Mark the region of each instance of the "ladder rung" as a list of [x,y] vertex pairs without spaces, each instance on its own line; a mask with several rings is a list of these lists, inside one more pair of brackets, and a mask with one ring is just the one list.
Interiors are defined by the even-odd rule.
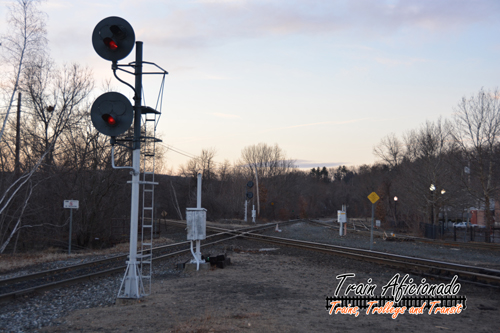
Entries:
[[152,208],[154,207],[143,207],[143,209],[150,210],[154,209]]
[[[146,181],[139,181],[139,184],[146,185],[156,185],[160,184],[158,182]],[[128,183],[130,182],[131,184],[131,181],[126,182]]]
[[[142,185],[159,185],[159,183],[158,182],[148,181],[139,181],[138,183]],[[134,182],[130,181],[127,181],[127,184],[131,184]]]
[[151,243],[142,243],[143,247],[144,245],[148,246],[151,246],[153,244]]

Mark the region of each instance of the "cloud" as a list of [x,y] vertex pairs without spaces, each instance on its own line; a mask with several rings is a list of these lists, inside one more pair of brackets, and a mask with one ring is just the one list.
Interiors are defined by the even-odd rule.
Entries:
[[212,115],[216,117],[230,119],[240,118],[241,117],[237,115],[227,114],[215,112],[216,113],[209,113]]
[[220,3],[227,4],[242,4],[246,2],[246,0],[197,0],[193,2],[205,4],[222,4]]
[[435,32],[440,30],[444,31],[448,31],[457,27],[494,20],[500,10],[500,3],[495,0],[471,1],[442,0],[438,1],[432,0],[377,1],[367,0],[349,1],[349,13],[356,19],[363,19],[365,27],[371,26],[374,30],[387,29],[395,30],[405,28],[417,28]]
[[349,164],[345,162],[315,162],[308,160],[297,160],[296,159],[295,164],[298,168],[305,169],[309,169],[318,167],[322,168],[323,167],[332,167]]
[[382,57],[378,57],[374,60],[379,63],[384,65],[393,66],[410,66],[416,63],[421,63],[428,62],[428,60],[419,58],[398,59]]
[[298,0],[294,1],[284,0],[255,0],[251,1],[237,0],[200,0],[195,2],[177,3],[169,2],[163,6],[166,10],[159,10],[156,18],[149,17],[143,19],[148,38],[153,38],[158,42],[179,47],[195,47],[217,45],[232,40],[296,34],[307,35],[317,35],[334,34],[345,31],[353,31],[364,37],[392,35],[402,30],[413,29],[435,32],[445,32],[474,24],[486,24],[494,21],[500,12],[500,2],[496,0],[472,1],[440,0],[418,0],[392,1],[354,0],[350,1]]
[[277,130],[290,129],[304,127],[316,126],[321,125],[334,124],[336,125],[354,123],[369,120],[374,119],[370,117],[366,118],[354,119],[342,121],[328,121],[311,123],[294,125],[283,127],[278,127],[264,130],[263,132],[268,132]]

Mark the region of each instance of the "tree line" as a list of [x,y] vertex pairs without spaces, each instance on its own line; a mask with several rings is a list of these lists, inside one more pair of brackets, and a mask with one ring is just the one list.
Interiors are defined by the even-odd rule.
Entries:
[[[216,148],[208,148],[169,175],[160,173],[156,179],[159,183],[155,190],[155,216],[185,220],[185,209],[196,205],[196,175],[202,173],[202,206],[208,210],[208,220],[242,219],[247,189],[255,192],[249,206],[255,205],[260,221],[285,220],[299,218],[334,217],[343,204],[347,205],[347,217],[369,217],[372,205],[366,197],[374,190],[381,198],[377,205],[377,218],[418,233],[421,223],[438,223],[440,216],[457,220],[463,218],[469,207],[490,207],[497,195],[500,124],[499,92],[481,89],[476,95],[461,100],[456,107],[453,119],[428,122],[398,137],[390,133],[373,149],[380,162],[373,165],[324,167],[303,170],[276,144],[260,143],[243,148],[238,161],[216,162]],[[68,237],[69,212],[63,209],[63,200],[78,199],[81,207],[73,213],[73,244],[85,248],[111,245],[123,235],[127,240],[130,215],[130,190],[127,171],[112,169],[110,139],[96,131],[91,122],[89,110],[96,90],[107,91],[110,85],[96,89],[91,70],[78,64],[56,65],[49,56],[45,27],[46,17],[39,9],[39,0],[16,0],[10,8],[8,33],[2,37],[2,79],[1,92],[4,103],[0,138],[0,253],[65,245]],[[115,157],[117,166],[131,164],[130,149],[117,147]],[[159,145],[157,170],[163,170],[165,150]],[[489,228],[494,224],[491,209],[485,209]],[[251,190],[245,186],[251,180],[256,184]]]

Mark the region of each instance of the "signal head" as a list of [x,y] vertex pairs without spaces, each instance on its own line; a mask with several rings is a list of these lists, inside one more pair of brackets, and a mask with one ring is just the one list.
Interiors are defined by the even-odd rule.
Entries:
[[132,124],[133,120],[133,108],[129,100],[122,94],[115,92],[108,92],[98,97],[93,104],[91,110],[91,119],[94,126],[99,132],[109,136],[117,136],[128,130]]
[[116,61],[123,59],[130,53],[134,46],[135,42],[135,35],[132,26],[125,20],[119,17],[108,17],[99,22],[94,29],[92,36],[92,40],[93,46],[98,55],[107,60]]

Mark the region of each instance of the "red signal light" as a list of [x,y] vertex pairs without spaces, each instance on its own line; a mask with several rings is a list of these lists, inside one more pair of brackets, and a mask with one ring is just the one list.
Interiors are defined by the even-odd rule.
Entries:
[[110,126],[116,126],[117,122],[115,118],[112,116],[108,114],[104,114],[103,116],[102,114],[102,119]]
[[115,50],[119,47],[118,46],[115,41],[108,37],[105,37],[103,41],[108,48],[114,51]]

